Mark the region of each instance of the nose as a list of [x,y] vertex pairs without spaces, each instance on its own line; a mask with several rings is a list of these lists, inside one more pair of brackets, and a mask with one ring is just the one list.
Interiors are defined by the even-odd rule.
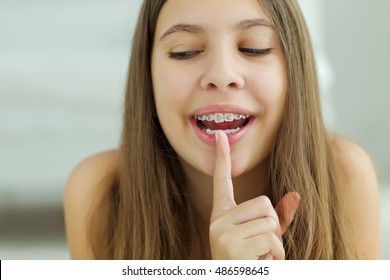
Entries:
[[202,89],[207,90],[217,90],[223,92],[230,90],[235,90],[240,89],[244,87],[245,81],[243,76],[240,70],[239,59],[235,55],[235,53],[225,48],[226,49],[220,49],[217,51],[208,53],[206,58],[205,69],[202,76],[201,81],[201,85]]

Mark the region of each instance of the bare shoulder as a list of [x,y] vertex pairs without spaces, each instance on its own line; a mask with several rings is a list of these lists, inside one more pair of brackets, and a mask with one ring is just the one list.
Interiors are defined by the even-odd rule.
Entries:
[[106,211],[104,207],[94,208],[95,204],[102,202],[104,205],[104,199],[114,182],[118,168],[118,150],[109,150],[91,156],[81,161],[72,171],[69,177],[65,188],[64,199],[64,208],[66,232],[69,249],[73,259],[94,259],[93,255],[91,251],[88,236],[88,227],[90,220],[91,211]]
[[380,258],[380,229],[379,206],[379,194],[377,177],[375,167],[371,158],[365,150],[355,143],[349,140],[336,136],[332,136],[332,145],[336,160],[339,164],[342,182],[345,189],[348,212],[357,236],[357,242],[359,253],[359,257],[363,259],[376,259]]
[[339,164],[342,169],[341,172],[343,176],[344,182],[348,184],[354,181],[359,181],[364,180],[366,188],[377,187],[377,180],[375,168],[372,159],[364,149],[355,143],[347,139],[337,136],[332,136],[332,144],[334,153]]

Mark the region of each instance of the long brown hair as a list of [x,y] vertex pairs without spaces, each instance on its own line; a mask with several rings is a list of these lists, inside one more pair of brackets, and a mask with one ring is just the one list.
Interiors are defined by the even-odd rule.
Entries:
[[[123,131],[120,149],[120,168],[116,182],[108,194],[111,200],[107,217],[92,217],[93,224],[104,224],[104,230],[90,233],[95,257],[99,259],[184,259],[188,258],[191,239],[190,233],[191,221],[186,201],[183,173],[176,154],[165,137],[155,113],[151,74],[151,55],[157,18],[165,0],[144,0],[134,35],[125,102]],[[284,118],[280,128],[270,155],[269,196],[274,203],[278,201],[289,191],[295,191],[302,195],[300,205],[292,224],[283,236],[287,259],[345,259],[356,258],[354,247],[350,239],[351,231],[345,218],[343,202],[343,191],[339,183],[336,164],[333,157],[329,138],[322,119],[315,65],[311,44],[307,29],[298,4],[295,0],[258,0],[271,20],[278,35],[284,52],[288,77],[288,91]]]

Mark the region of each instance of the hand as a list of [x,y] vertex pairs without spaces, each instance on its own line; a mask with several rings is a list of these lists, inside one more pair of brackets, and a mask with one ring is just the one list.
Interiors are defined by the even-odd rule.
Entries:
[[274,209],[268,197],[261,196],[237,205],[234,198],[234,194],[233,185],[231,177],[231,166],[230,149],[227,137],[222,131],[217,131],[216,162],[214,174],[213,199],[213,206],[210,225],[210,243],[212,259],[284,259],[285,253],[282,240],[282,236],[292,221],[299,203],[299,195],[292,192],[288,193],[282,198]]

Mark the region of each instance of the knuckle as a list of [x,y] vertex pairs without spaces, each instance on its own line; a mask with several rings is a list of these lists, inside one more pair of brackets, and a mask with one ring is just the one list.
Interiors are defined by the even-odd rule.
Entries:
[[274,217],[276,214],[276,218],[277,216],[274,207],[269,197],[268,197],[264,195],[257,198],[256,202],[259,208],[260,206],[263,212],[264,216],[269,216]]
[[276,234],[273,233],[269,235],[270,244],[271,243],[272,245],[274,258],[280,260],[285,259],[285,251],[283,245],[283,244]]
[[209,228],[210,237],[214,237],[214,236],[218,235],[218,233],[220,229],[219,225],[218,220],[214,220],[216,221],[211,222]]
[[274,236],[275,238],[275,234],[272,232],[267,232],[266,234],[265,232],[265,237],[268,243],[274,243],[275,241]]
[[270,231],[274,232],[276,231],[278,227],[278,223],[276,222],[274,218],[270,217],[266,217],[265,219],[268,227],[269,227]]
[[214,243],[218,244],[223,245],[229,242],[229,235],[227,230],[226,232],[226,228],[222,225],[224,224],[219,219],[216,220],[210,223],[209,230],[209,234]]
[[274,232],[268,232],[264,234],[263,237],[264,239],[262,240],[268,244],[267,248],[268,247],[270,247],[270,248],[276,245],[278,245],[279,242],[280,244],[280,240],[279,240]]
[[267,254],[271,254],[273,258],[273,259],[277,259],[280,260],[285,258],[285,251],[282,243],[278,238],[274,232],[267,232],[258,237],[256,241],[257,255],[260,256],[264,256]]
[[285,251],[282,245],[280,245],[280,247],[278,251],[277,252],[276,254],[275,252],[275,259],[280,260],[284,260],[286,256]]
[[258,203],[260,203],[268,207],[269,206],[273,207],[272,206],[272,204],[268,196],[263,195],[261,196],[260,196],[256,199],[258,199]]
[[274,233],[272,233],[270,238],[273,243],[277,244],[281,244],[281,242],[277,235]]
[[228,246],[231,240],[230,239],[229,235],[226,233],[221,233],[223,234],[219,234],[216,238],[216,243],[220,246],[227,248],[229,248],[229,246]]

